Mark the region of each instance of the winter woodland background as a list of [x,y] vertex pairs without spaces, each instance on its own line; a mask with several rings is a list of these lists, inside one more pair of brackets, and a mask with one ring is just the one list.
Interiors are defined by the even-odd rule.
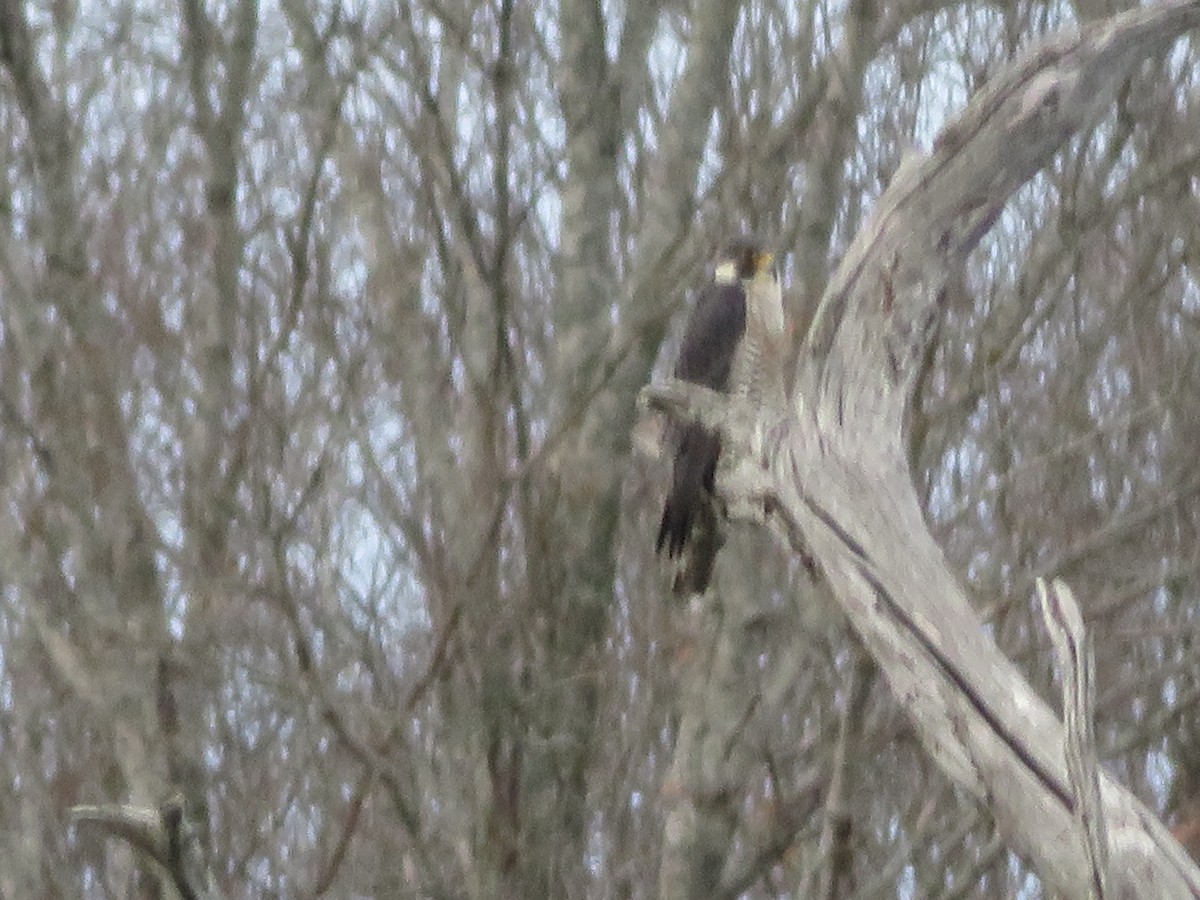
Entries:
[[[0,0],[0,897],[156,897],[164,890],[123,844],[69,822],[76,803],[152,804],[180,790],[201,818],[219,889],[229,897],[658,897],[662,872],[709,866],[745,897],[1039,897],[1037,878],[1004,848],[986,809],[956,791],[926,758],[887,688],[818,585],[770,544],[724,559],[725,578],[760,598],[755,647],[717,708],[705,702],[720,617],[670,603],[652,545],[666,469],[634,407],[638,388],[669,370],[687,302],[724,235],[750,227],[786,251],[787,308],[799,340],[832,268],[907,151],[922,148],[995,68],[1044,34],[1116,10],[1104,2],[884,0],[396,0],[392,2]],[[1050,647],[1032,595],[1036,576],[1062,576],[1076,589],[1096,643],[1099,747],[1107,768],[1187,837],[1199,833],[1200,663],[1200,103],[1196,51],[1187,44],[1137,73],[1110,113],[1013,199],[957,283],[913,413],[910,455],[931,525],[1001,648],[1056,706]],[[681,796],[707,791],[724,858],[664,858],[665,814]],[[729,736],[720,781],[700,781],[676,737],[723,715]],[[663,878],[662,896],[689,896],[687,882]]]

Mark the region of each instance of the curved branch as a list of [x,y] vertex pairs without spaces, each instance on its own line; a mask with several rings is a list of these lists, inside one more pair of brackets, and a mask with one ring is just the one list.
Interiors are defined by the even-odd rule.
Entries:
[[[928,323],[935,315],[945,282],[989,229],[1012,193],[1045,166],[1068,139],[1091,124],[1111,105],[1117,91],[1140,61],[1165,51],[1181,34],[1200,25],[1200,4],[1193,0],[1171,0],[1087,26],[1075,35],[1048,40],[996,74],[937,138],[929,156],[908,156],[843,259],[824,296],[809,334],[803,366],[820,374],[834,355],[863,357],[863,367],[885,373],[908,389],[929,336]],[[860,343],[866,335],[877,339]]]
[[[1062,725],[986,633],[927,527],[905,455],[908,405],[924,355],[938,327],[946,284],[997,217],[1010,195],[1041,168],[1072,135],[1093,123],[1140,60],[1166,50],[1183,32],[1200,25],[1200,0],[1172,0],[1085,27],[1079,34],[1045,43],[996,76],[942,133],[929,156],[908,158],[831,280],[802,354],[793,408],[777,423],[745,425],[715,398],[673,387],[647,395],[648,402],[671,415],[691,415],[722,429],[741,462],[729,461],[728,469],[758,468],[760,484],[750,485],[795,551],[814,555],[848,617],[908,714],[925,749],[952,780],[978,797],[994,816],[999,835],[1036,868],[1049,893],[1084,899],[1092,891],[1094,866],[1075,818],[1079,802],[1066,766]],[[1109,836],[1109,886],[1114,896],[1200,897],[1200,872],[1157,819],[1122,785],[1100,772],[1099,803]],[[766,445],[750,456],[756,432]]]
[[98,828],[109,836],[122,839],[159,865],[183,900],[215,900],[212,872],[205,868],[203,847],[196,824],[187,815],[186,803],[181,794],[165,801],[156,809],[128,806],[76,806],[71,809],[72,820],[78,825],[90,825]]
[[[905,456],[907,408],[920,364],[940,320],[943,290],[1017,188],[1038,171],[1073,134],[1093,123],[1140,60],[1164,51],[1185,31],[1200,25],[1200,2],[1173,0],[1086,27],[1078,35],[1049,41],[995,76],[938,138],[928,157],[907,159],[831,281],[805,348],[795,412],[769,453],[787,535],[817,557],[844,609],[909,714],[927,751],[951,778],[987,803],[1005,840],[1033,864],[1049,889],[1070,897],[1087,897],[1093,873],[1075,817],[1075,800],[1064,759],[1062,725],[986,634],[926,526]],[[1111,838],[1111,888],[1116,896],[1200,897],[1200,874],[1158,821],[1124,788],[1102,774],[1100,797]]]

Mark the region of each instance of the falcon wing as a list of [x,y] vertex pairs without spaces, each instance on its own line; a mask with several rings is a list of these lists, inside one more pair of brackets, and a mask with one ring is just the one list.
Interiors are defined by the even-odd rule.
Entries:
[[686,328],[676,369],[676,377],[722,391],[727,390],[736,351],[745,332],[746,318],[746,294],[740,283],[722,284],[712,283],[703,292]]
[[[665,505],[656,542],[656,553],[666,547],[669,558],[681,557],[689,550],[674,581],[673,588],[676,594],[702,593],[708,586],[715,557],[721,543],[713,493],[716,464],[720,454],[720,435],[694,422],[683,427],[676,448],[671,488]],[[677,377],[721,391],[727,391],[737,351],[743,339],[746,323],[746,295],[740,283],[721,284],[713,282],[704,290],[686,328],[676,370]]]

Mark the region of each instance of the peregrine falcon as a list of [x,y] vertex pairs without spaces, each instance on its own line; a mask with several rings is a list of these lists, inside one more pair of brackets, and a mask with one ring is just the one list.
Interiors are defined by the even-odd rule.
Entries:
[[[761,404],[782,381],[770,370],[779,363],[785,326],[780,285],[772,254],[750,239],[740,239],[717,261],[713,280],[702,292],[688,322],[675,371],[676,377]],[[668,557],[679,564],[673,580],[673,592],[680,597],[703,593],[709,586],[716,554],[723,542],[719,527],[720,505],[713,484],[721,449],[720,434],[693,421],[676,430],[672,480],[656,541],[656,553],[666,549]]]

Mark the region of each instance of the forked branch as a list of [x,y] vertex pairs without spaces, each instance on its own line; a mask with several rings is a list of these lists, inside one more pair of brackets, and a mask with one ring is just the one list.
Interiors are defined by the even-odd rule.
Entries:
[[98,828],[108,836],[124,840],[158,866],[183,900],[214,900],[217,896],[212,889],[213,879],[203,862],[204,856],[198,834],[190,825],[182,795],[166,800],[156,809],[127,806],[76,806],[71,811],[73,821],[79,826]]
[[[1139,62],[1167,50],[1180,35],[1200,25],[1199,0],[1171,0],[1088,26],[1077,35],[1047,41],[995,76],[936,140],[929,155],[907,159],[831,279],[801,358],[792,406],[786,413],[745,427],[741,414],[722,410],[720,398],[670,385],[649,392],[647,401],[674,416],[696,416],[723,430],[731,446],[754,447],[754,434],[770,437],[748,463],[763,474],[756,491],[771,500],[769,506],[793,550],[814,555],[851,623],[892,687],[928,753],[951,778],[986,804],[1006,842],[1035,866],[1048,893],[1077,899],[1096,895],[1159,898],[1200,897],[1200,872],[1162,825],[1130,792],[1097,769],[1073,775],[1066,761],[1063,726],[983,629],[926,525],[905,455],[907,410],[922,360],[940,322],[946,286],[1016,189],[1043,167],[1070,136],[1094,123]],[[1087,778],[1097,779],[1091,824],[1079,827]]]

